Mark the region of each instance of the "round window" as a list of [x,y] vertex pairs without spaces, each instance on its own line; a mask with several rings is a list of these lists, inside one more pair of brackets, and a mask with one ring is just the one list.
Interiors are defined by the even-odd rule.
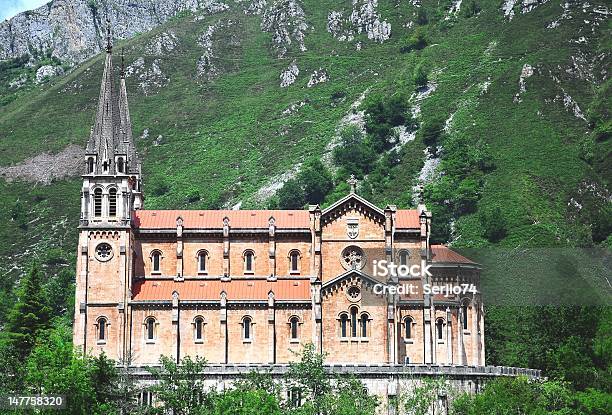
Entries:
[[349,301],[354,302],[358,302],[361,298],[361,293],[359,287],[355,286],[350,286],[347,291],[346,294]]
[[365,266],[366,260],[365,255],[362,249],[356,246],[348,246],[342,251],[341,256],[341,261],[344,268],[348,270],[351,269],[361,269]]
[[107,261],[111,259],[113,255],[113,251],[111,245],[105,242],[98,244],[95,250],[95,255],[98,260],[103,262]]

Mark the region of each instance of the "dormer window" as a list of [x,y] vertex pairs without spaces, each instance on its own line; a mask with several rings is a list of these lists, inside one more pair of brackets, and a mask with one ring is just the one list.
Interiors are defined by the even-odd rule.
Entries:
[[90,174],[94,172],[94,159],[91,157],[89,157],[87,161],[87,172]]
[[124,160],[123,158],[119,158],[117,161],[117,168],[118,172],[123,173],[124,173]]
[[108,168],[109,166],[107,161],[104,161],[103,165],[103,169],[104,173],[107,173],[108,172]]

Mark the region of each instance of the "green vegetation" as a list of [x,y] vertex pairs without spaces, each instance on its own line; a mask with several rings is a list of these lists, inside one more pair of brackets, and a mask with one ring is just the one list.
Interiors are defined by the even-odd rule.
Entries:
[[[540,278],[543,271],[555,272],[559,286],[580,277],[609,303],[609,288],[602,279],[606,272],[564,269],[562,258],[541,250],[534,267],[509,274],[510,253],[532,247],[611,247],[610,154],[610,81],[605,74],[609,64],[609,24],[585,24],[599,18],[591,9],[607,4],[597,0],[587,9],[571,6],[572,19],[558,19],[564,11],[560,1],[549,1],[524,14],[517,12],[511,22],[503,17],[499,1],[463,2],[461,13],[445,19],[450,2],[425,0],[418,9],[408,2],[379,0],[379,14],[392,24],[392,38],[380,44],[360,33],[361,50],[354,43],[336,41],[326,30],[328,11],[351,7],[349,3],[307,0],[302,1],[309,25],[305,51],[292,50],[280,60],[271,48],[271,34],[261,32],[259,16],[245,15],[239,6],[199,21],[190,16],[177,17],[161,27],[118,45],[126,47],[128,65],[143,56],[147,69],[157,58],[167,85],[143,89],[138,74],[127,78],[136,141],[143,160],[146,208],[219,208],[241,202],[244,207],[274,206],[299,208],[310,203],[331,204],[349,191],[345,181],[353,173],[360,179],[359,193],[380,206],[414,207],[412,186],[423,183],[425,202],[433,212],[435,242],[452,242],[456,248],[501,248],[504,252],[477,259],[485,265],[484,286],[504,280],[504,294],[518,304],[487,303],[487,363],[541,368],[552,378],[571,382],[577,401],[597,413],[595,400],[606,400],[610,391],[610,313],[602,308],[570,306],[528,306],[517,301],[516,293],[544,296],[551,282]],[[79,204],[79,177],[43,185],[19,181],[0,181],[0,323],[8,326],[12,309],[25,306],[19,293],[27,284],[27,263],[38,258],[51,317],[70,316]],[[65,75],[37,87],[32,83],[35,71],[24,58],[0,63],[0,166],[14,165],[43,152],[57,153],[71,144],[84,145],[95,110],[103,58],[97,55]],[[219,74],[210,81],[196,74],[196,64],[203,51],[197,39],[217,21],[234,22],[213,35],[214,64]],[[304,167],[268,202],[253,197],[261,187],[300,164]],[[148,56],[145,47],[156,35],[172,30],[180,41],[177,48],[160,56]],[[427,153],[440,158],[434,179],[416,183]],[[301,71],[295,85],[279,88],[279,74],[295,59]],[[307,89],[309,75],[320,68],[327,70],[329,81]],[[365,129],[339,121],[348,114],[355,116],[365,110]],[[258,392],[227,398],[226,405],[260,399]],[[525,91],[518,89],[523,65],[532,65],[535,74],[524,79]],[[398,142],[397,126],[416,133],[414,139]],[[9,88],[7,84],[23,75],[28,79],[21,88]],[[578,104],[587,121],[579,117],[567,98]],[[433,86],[421,99],[414,88]],[[24,358],[7,351],[0,359]],[[364,93],[363,104],[351,108]],[[325,148],[332,141],[339,144],[331,150]],[[414,120],[411,113],[418,106],[420,110]],[[546,28],[557,20],[559,27]],[[40,56],[38,65],[50,57]],[[589,298],[578,296],[587,306]]]

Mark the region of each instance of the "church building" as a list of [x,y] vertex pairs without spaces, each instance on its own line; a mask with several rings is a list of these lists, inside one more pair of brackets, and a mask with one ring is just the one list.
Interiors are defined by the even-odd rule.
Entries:
[[[95,356],[103,352],[110,358],[136,366],[157,364],[162,354],[179,361],[186,356],[201,356],[212,364],[281,364],[295,360],[302,346],[311,342],[330,364],[464,365],[485,366],[483,305],[480,293],[480,266],[447,247],[430,243],[432,215],[423,204],[414,210],[375,206],[356,193],[356,181],[350,180],[351,192],[327,208],[314,205],[302,210],[144,210],[141,167],[134,145],[123,68],[116,86],[109,39],[97,111],[85,153],[78,246],[74,345]],[[462,286],[476,287],[463,292],[427,292],[427,286]],[[380,272],[385,261],[420,273],[398,274]]]

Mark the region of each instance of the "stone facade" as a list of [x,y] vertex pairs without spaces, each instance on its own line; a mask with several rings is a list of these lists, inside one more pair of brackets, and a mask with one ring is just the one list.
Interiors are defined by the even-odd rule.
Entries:
[[[495,368],[485,367],[484,316],[480,291],[480,266],[446,247],[430,244],[431,214],[423,204],[414,210],[377,207],[355,193],[356,181],[350,180],[351,192],[330,207],[311,206],[306,210],[144,210],[139,161],[133,145],[123,69],[118,91],[113,80],[112,51],[109,38],[98,111],[86,150],[77,267],[76,302],[73,345],[93,355],[105,353],[142,377],[138,368],[157,364],[162,354],[179,361],[186,356],[201,356],[224,375],[214,374],[215,382],[237,375],[235,366],[284,368],[308,342],[325,354],[332,373],[335,367],[348,367],[362,378],[370,390],[386,398],[395,394],[407,373],[448,371],[465,390],[477,389],[479,380],[498,375]],[[407,267],[426,267],[431,271],[413,275],[382,275],[373,264],[383,260]],[[475,290],[447,295],[425,292],[425,287],[467,284]],[[460,383],[477,371],[469,386]],[[401,291],[411,285],[413,291]]]
[[[478,292],[446,296],[423,293],[424,285],[458,284],[468,282],[479,287],[479,266],[444,246],[430,244],[431,215],[423,204],[415,210],[403,210],[390,206],[380,209],[356,194],[354,180],[350,194],[326,209],[311,205],[308,210],[278,211],[154,211],[142,209],[140,164],[134,148],[123,71],[118,89],[113,79],[112,48],[109,37],[98,110],[86,151],[87,174],[83,176],[82,203],[77,277],[74,344],[95,355],[104,351],[111,358],[134,365],[156,364],[162,354],[178,360],[186,356],[204,356],[211,364],[282,364],[290,362],[305,343],[313,343],[333,364],[409,364],[484,365],[482,301]],[[372,263],[384,260],[405,265],[430,265],[433,276],[377,276]],[[419,289],[419,293],[396,293],[392,290],[410,283]]]

